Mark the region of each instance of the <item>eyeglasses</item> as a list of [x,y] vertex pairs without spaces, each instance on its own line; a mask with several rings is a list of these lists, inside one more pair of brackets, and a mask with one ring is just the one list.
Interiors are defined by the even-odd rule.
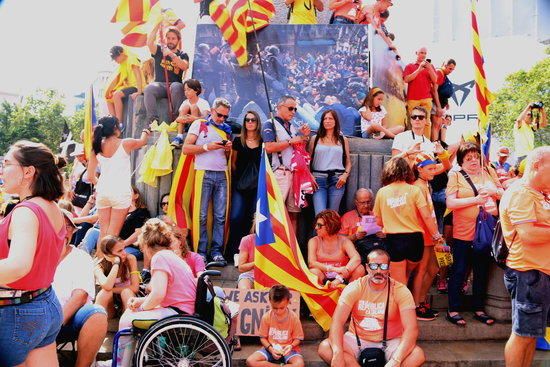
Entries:
[[167,202],[161,202],[161,206],[164,206],[170,204]]
[[287,108],[290,112],[297,111],[297,107],[290,106],[290,107],[288,106],[282,105]]
[[359,205],[367,205],[371,204],[372,201],[370,200],[366,200],[368,201],[357,201],[355,202]]
[[409,117],[413,120],[424,120],[426,117],[427,116],[419,115],[412,115]]
[[325,224],[320,223],[316,223],[315,226],[315,228],[321,228],[325,226]]
[[244,121],[245,123],[250,122],[257,122],[257,119],[255,118],[245,118]]
[[229,118],[229,115],[225,115],[218,112],[219,111],[214,110],[214,111],[217,115],[219,117],[224,119],[225,120]]
[[385,263],[368,263],[368,267],[372,270],[375,270],[379,269],[384,271],[389,269],[389,264]]

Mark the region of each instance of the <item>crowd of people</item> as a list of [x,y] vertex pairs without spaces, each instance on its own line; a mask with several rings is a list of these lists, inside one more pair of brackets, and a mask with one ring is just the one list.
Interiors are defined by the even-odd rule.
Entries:
[[[77,366],[91,366],[106,334],[108,317],[120,317],[119,328],[126,328],[136,319],[159,319],[182,312],[194,314],[197,280],[209,260],[225,266],[237,253],[238,289],[254,288],[255,217],[257,184],[263,145],[295,231],[303,208],[312,203],[315,220],[304,225],[314,231],[307,244],[306,263],[319,285],[341,290],[328,338],[319,345],[319,357],[332,366],[355,366],[369,348],[378,348],[387,366],[419,366],[427,359],[418,344],[418,321],[433,321],[439,314],[428,302],[428,291],[437,279],[438,290],[448,293],[449,305],[444,318],[457,327],[465,327],[463,296],[472,274],[472,310],[474,319],[488,326],[496,320],[484,310],[491,254],[476,242],[478,215],[499,219],[509,252],[504,280],[512,298],[512,333],[504,354],[509,366],[528,366],[533,358],[535,337],[543,336],[549,315],[550,257],[548,230],[550,226],[550,148],[534,148],[527,135],[547,124],[543,105],[529,104],[516,122],[516,133],[526,137],[517,170],[505,162],[510,149],[501,147],[497,163],[482,159],[479,137],[465,137],[457,144],[448,146],[445,141],[449,75],[457,64],[450,58],[437,70],[426,57],[427,49],[418,48],[416,61],[406,66],[403,78],[408,85],[407,101],[410,129],[388,127],[385,120],[384,91],[374,87],[362,96],[355,96],[365,138],[393,138],[392,157],[385,163],[381,177],[382,188],[375,194],[369,187],[356,190],[353,209],[343,213],[342,199],[353,167],[348,138],[343,134],[338,113],[329,107],[322,113],[317,131],[295,121],[299,102],[291,92],[281,95],[275,106],[275,118],[263,122],[256,111],[245,112],[240,136],[234,136],[227,120],[233,106],[224,98],[215,98],[211,105],[201,97],[202,83],[194,78],[181,83],[189,58],[179,48],[180,35],[177,29],[169,29],[162,45],[154,43],[159,25],[150,34],[147,44],[154,59],[155,79],[145,87],[138,76],[133,59],[117,46],[110,53],[119,66],[119,79],[107,88],[113,116],[101,117],[93,133],[92,153],[87,157],[82,146],[75,149],[73,169],[67,180],[62,173],[63,161],[42,144],[25,141],[15,142],[3,158],[3,190],[19,199],[5,211],[0,227],[0,365],[57,365],[56,343],[78,341]],[[191,198],[197,214],[189,228],[179,228],[169,213],[171,194],[162,195],[157,217],[153,219],[138,189],[132,185],[131,153],[147,144],[152,131],[145,127],[138,138],[123,138],[120,125],[121,101],[144,92],[148,121],[158,120],[157,99],[167,97],[173,118],[182,126],[176,138],[184,156],[193,156],[195,187],[202,189]],[[289,309],[289,289],[278,284],[270,290],[271,311],[262,316],[259,332],[262,348],[248,357],[247,366],[263,366],[275,363],[299,367],[304,365],[299,346],[304,337],[299,317]],[[119,340],[116,365],[129,365],[136,344],[128,335]],[[338,9],[333,22],[344,23],[358,2],[331,1],[330,8]],[[327,63],[326,58],[313,55],[302,63],[316,68]],[[438,255],[453,253],[449,271],[438,265]],[[365,9],[366,20],[385,9],[375,7],[392,1],[377,0],[374,10]],[[313,106],[323,90],[312,86]],[[365,70],[347,70],[361,79]],[[302,2],[288,2],[297,13]],[[206,230],[211,214],[212,234]],[[343,327],[351,316],[349,330]]]

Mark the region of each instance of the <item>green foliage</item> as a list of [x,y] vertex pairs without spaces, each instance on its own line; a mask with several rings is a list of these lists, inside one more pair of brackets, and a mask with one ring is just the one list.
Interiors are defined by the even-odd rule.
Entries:
[[[493,127],[493,132],[503,144],[513,147],[513,129],[514,123],[524,108],[530,103],[539,101],[543,101],[547,112],[550,105],[550,59],[548,57],[535,65],[528,71],[521,70],[508,76],[505,83],[504,87],[497,92],[495,101],[491,104],[489,119]],[[550,145],[550,127],[535,132],[535,146]],[[549,54],[550,48],[547,51]]]
[[76,114],[70,118],[64,115],[65,106],[58,92],[51,90],[37,90],[34,94],[26,98],[24,102],[19,104],[4,102],[0,105],[0,154],[4,154],[8,149],[11,144],[18,140],[24,139],[44,143],[48,146],[55,152],[59,152],[61,140],[65,123],[68,123],[69,127],[74,134],[79,134],[83,124],[83,114]]

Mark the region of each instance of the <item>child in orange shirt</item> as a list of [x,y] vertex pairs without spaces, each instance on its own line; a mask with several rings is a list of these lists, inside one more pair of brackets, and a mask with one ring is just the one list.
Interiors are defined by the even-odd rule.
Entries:
[[246,361],[246,365],[250,367],[264,367],[284,365],[285,366],[304,367],[304,360],[300,352],[299,345],[305,336],[298,315],[290,310],[288,306],[290,300],[291,294],[288,288],[282,285],[274,285],[270,290],[269,295],[269,299],[271,306],[271,310],[263,315],[259,327],[260,338],[263,348],[252,354]]

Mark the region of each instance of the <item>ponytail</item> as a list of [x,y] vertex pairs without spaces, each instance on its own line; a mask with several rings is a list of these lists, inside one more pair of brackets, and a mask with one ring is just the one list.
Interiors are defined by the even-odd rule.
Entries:
[[92,148],[95,154],[102,153],[101,145],[103,138],[107,138],[114,135],[119,129],[119,123],[117,118],[112,116],[107,116],[99,119],[97,126],[94,128],[93,135]]

